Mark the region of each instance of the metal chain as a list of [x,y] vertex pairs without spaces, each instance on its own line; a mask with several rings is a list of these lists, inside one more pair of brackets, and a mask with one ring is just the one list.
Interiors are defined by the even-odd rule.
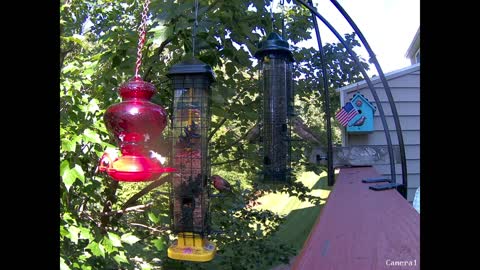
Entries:
[[272,30],[270,31],[274,32],[274,19],[273,10],[274,0],[271,0],[270,7],[270,13],[272,25]]
[[145,3],[144,3],[141,21],[141,24],[139,28],[139,40],[137,50],[137,57],[135,69],[135,78],[141,78],[138,73],[139,71],[140,66],[142,62],[142,50],[144,46],[146,39],[146,28],[148,13],[149,8],[150,0],[145,0]]
[[285,13],[284,4],[284,0],[280,0],[281,10],[282,14],[281,18],[282,32],[282,39],[285,39]]
[[198,19],[197,21],[198,13],[198,0],[195,0],[194,6],[195,16],[194,24],[192,34],[192,53],[194,58],[195,56],[195,52],[196,36],[196,32],[198,24]]

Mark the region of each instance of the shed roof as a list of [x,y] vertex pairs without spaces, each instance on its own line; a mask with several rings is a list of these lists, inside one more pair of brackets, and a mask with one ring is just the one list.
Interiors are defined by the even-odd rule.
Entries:
[[[385,74],[386,79],[389,80],[414,72],[420,70],[420,63],[418,63],[404,68],[393,71]],[[351,84],[337,89],[334,91],[340,92],[355,89],[366,87],[368,87],[368,86],[365,80],[363,80],[356,83]],[[373,84],[381,82],[379,75],[374,77],[370,79],[372,83]]]

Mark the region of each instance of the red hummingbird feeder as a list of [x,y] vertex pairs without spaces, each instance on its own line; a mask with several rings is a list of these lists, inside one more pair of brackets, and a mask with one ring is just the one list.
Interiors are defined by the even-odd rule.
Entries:
[[131,182],[152,181],[157,179],[163,173],[176,171],[176,169],[162,166],[162,162],[157,157],[159,148],[159,144],[162,139],[162,133],[167,124],[167,114],[164,108],[150,101],[156,90],[154,85],[148,82],[142,80],[138,73],[141,62],[142,54],[141,52],[145,42],[148,7],[150,0],[146,0],[144,6],[142,17],[142,23],[140,29],[140,37],[137,50],[137,59],[134,78],[119,87],[119,93],[123,101],[120,103],[112,105],[107,109],[104,115],[104,122],[109,133],[115,140],[120,149],[122,155],[119,157],[108,152],[105,152],[100,160],[99,171],[107,172],[114,180]]
[[136,77],[123,85],[119,89],[119,93],[123,100],[121,103],[111,105],[106,111],[104,118],[106,127],[110,134],[115,140],[120,149],[122,156],[118,157],[112,157],[109,153],[105,153],[100,160],[99,170],[107,172],[114,180],[131,182],[150,181],[157,179],[162,173],[169,172],[174,172],[175,168],[163,167],[160,161],[150,154],[158,149],[158,143],[161,139],[162,133],[167,124],[167,114],[164,108],[149,101],[155,92],[155,88],[153,84],[144,81],[140,78]]

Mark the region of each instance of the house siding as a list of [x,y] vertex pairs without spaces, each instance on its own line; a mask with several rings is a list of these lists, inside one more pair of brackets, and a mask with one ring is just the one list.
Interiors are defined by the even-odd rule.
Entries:
[[[406,155],[408,178],[408,187],[407,198],[409,202],[413,201],[415,190],[420,186],[420,66],[413,66],[410,72],[401,71],[402,74],[397,76],[390,76],[386,75],[396,106],[402,131]],[[347,146],[356,145],[386,145],[386,139],[377,105],[370,90],[366,84],[361,84],[342,90],[340,88],[343,102],[347,102],[352,98],[355,93],[359,92],[367,98],[371,103],[377,107],[374,117],[374,131],[366,134],[355,134],[345,133],[343,129],[343,145]],[[390,131],[390,136],[393,144],[398,146],[398,138],[395,129],[394,119],[381,81],[377,79],[373,83],[386,117],[386,121]],[[374,166],[381,175],[390,176],[390,166],[387,164]],[[402,178],[401,173],[402,173],[400,161],[396,161],[395,169],[397,182],[401,184]]]

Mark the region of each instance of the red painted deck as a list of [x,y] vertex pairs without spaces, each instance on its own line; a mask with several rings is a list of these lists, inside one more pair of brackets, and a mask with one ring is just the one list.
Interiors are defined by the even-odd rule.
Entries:
[[347,270],[394,269],[420,269],[420,224],[419,215],[415,210],[396,190],[376,191],[368,189],[371,184],[360,183],[363,178],[381,176],[371,167],[356,167],[354,168],[341,168],[335,184],[328,200],[316,222],[301,252],[295,261],[292,269],[299,270]]

